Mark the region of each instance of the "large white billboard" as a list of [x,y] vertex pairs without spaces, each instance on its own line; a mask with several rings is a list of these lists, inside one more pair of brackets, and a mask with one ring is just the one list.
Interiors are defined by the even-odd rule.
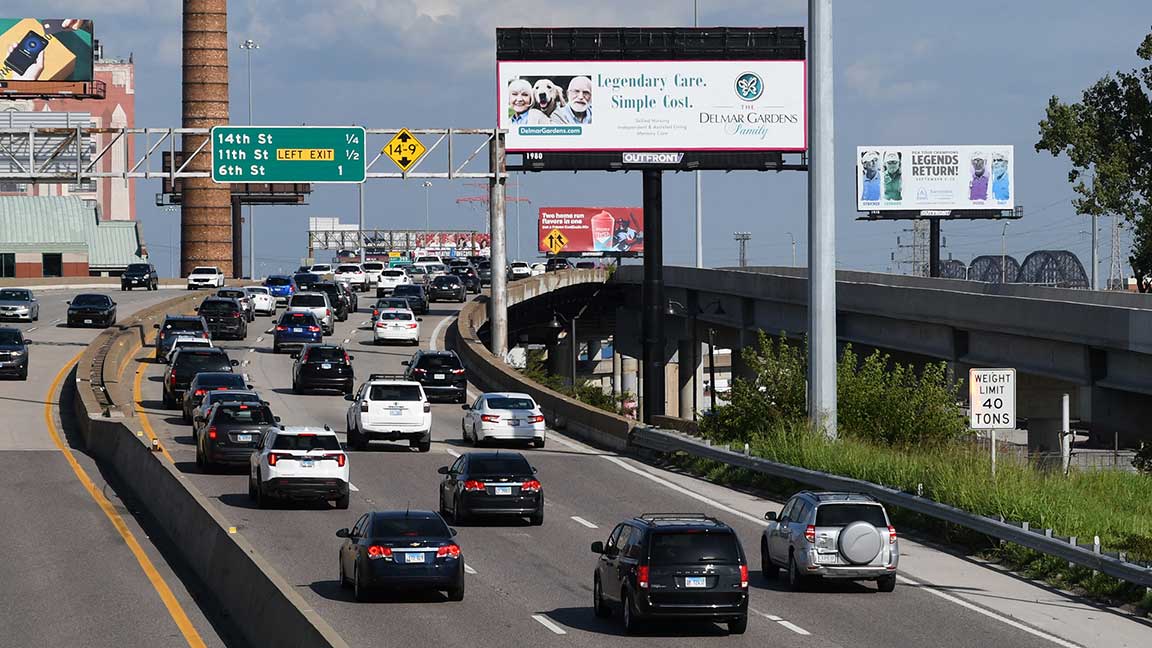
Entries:
[[805,61],[498,61],[498,125],[507,131],[506,147],[510,151],[802,151],[806,149],[806,126]]
[[1009,210],[1015,207],[1013,149],[1012,145],[960,145],[956,146],[859,146],[856,153],[857,209],[864,212],[881,211]]

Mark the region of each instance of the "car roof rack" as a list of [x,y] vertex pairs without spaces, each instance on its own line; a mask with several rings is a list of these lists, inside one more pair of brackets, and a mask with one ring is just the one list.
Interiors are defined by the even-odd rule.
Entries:
[[683,520],[719,522],[715,517],[702,513],[643,513],[635,518],[645,521],[683,521]]
[[379,380],[401,380],[406,381],[410,380],[403,374],[385,373],[373,373],[368,376],[368,381]]

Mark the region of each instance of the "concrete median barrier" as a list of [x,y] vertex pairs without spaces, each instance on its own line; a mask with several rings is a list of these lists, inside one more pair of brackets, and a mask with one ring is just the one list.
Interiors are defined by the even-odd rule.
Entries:
[[[86,350],[63,389],[74,390],[73,409],[88,453],[114,474],[163,531],[184,562],[232,619],[249,644],[256,646],[344,648],[348,644],[292,588],[218,509],[169,462],[152,450],[140,427],[131,399],[131,383],[120,376],[131,366],[128,361],[140,348],[141,334],[151,339],[152,321],[160,321],[166,312],[190,311],[196,296],[189,294],[141,311],[119,326],[104,331]],[[117,382],[108,387],[105,382],[113,377]]]
[[[591,444],[615,451],[623,451],[627,448],[631,431],[639,422],[591,406],[532,381],[491,353],[483,344],[478,333],[488,320],[487,298],[481,297],[462,308],[456,322],[448,328],[445,338],[446,347],[457,352],[468,369],[472,382],[485,391],[514,391],[528,393],[540,406],[549,425]],[[601,270],[576,270],[550,273],[510,283],[507,291],[509,307],[570,286],[608,281],[608,272]]]

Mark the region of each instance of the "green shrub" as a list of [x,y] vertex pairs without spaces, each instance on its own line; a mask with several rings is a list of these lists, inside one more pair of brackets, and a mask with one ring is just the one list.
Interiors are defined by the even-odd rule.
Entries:
[[1132,465],[1141,473],[1147,475],[1152,475],[1152,444],[1141,442],[1141,446],[1132,461]]

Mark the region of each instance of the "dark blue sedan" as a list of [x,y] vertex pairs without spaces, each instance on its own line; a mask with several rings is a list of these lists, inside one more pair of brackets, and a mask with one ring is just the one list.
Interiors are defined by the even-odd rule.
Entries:
[[307,344],[321,344],[323,332],[320,323],[311,312],[290,311],[283,314],[274,329],[273,346],[274,353],[280,353],[283,348],[301,348]]
[[431,511],[402,510],[365,513],[351,529],[339,529],[337,536],[346,540],[340,550],[340,582],[343,587],[352,587],[356,601],[365,601],[372,591],[395,589],[425,589],[445,591],[451,601],[463,601],[465,581],[464,556],[454,538],[456,531],[448,527],[440,515]]

